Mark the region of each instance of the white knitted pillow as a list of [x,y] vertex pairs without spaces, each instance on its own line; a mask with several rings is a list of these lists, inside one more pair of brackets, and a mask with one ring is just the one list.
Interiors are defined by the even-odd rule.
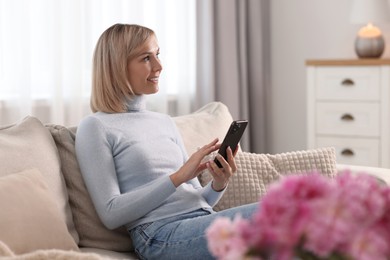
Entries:
[[[265,194],[269,185],[283,176],[291,174],[308,174],[316,171],[331,178],[335,177],[337,173],[336,166],[335,148],[320,148],[311,150],[290,152],[272,155],[270,154],[260,154],[240,152],[236,155],[235,160],[238,167],[237,171],[230,181],[223,197],[214,208],[217,211],[245,204],[256,202]],[[206,169],[199,177],[201,184],[206,185],[212,178]]]

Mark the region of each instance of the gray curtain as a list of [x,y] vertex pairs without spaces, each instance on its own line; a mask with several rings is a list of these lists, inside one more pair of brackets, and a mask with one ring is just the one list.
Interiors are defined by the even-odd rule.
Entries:
[[267,152],[266,131],[267,100],[270,84],[270,60],[269,55],[270,49],[269,38],[269,0],[197,0],[197,93],[195,106],[199,107],[211,101],[220,101],[227,105],[234,119],[249,119],[249,125],[241,144],[243,151],[262,153]]

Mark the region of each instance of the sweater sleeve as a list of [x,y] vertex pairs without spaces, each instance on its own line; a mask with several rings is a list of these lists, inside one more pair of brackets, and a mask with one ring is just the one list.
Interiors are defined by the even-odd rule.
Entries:
[[160,205],[171,195],[177,190],[168,176],[163,176],[145,185],[141,186],[135,190],[121,194],[115,168],[114,160],[108,136],[104,127],[97,118],[91,116],[84,119],[79,125],[76,138],[76,153],[82,175],[94,205],[99,216],[104,225],[110,230],[129,223],[142,217]]

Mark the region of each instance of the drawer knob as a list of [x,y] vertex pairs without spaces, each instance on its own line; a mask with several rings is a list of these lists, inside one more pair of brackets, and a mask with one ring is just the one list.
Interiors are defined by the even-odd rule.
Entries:
[[353,80],[351,79],[345,79],[340,83],[344,86],[353,86],[355,84]]
[[353,115],[346,113],[348,114],[344,114],[341,116],[341,120],[346,121],[353,121],[354,119]]
[[350,149],[348,148],[346,148],[341,151],[341,155],[346,156],[354,156],[354,152]]

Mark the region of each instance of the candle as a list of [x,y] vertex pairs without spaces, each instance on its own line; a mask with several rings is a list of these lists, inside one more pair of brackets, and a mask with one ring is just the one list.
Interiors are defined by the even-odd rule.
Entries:
[[358,36],[360,37],[367,38],[371,38],[381,36],[382,34],[379,28],[375,26],[371,23],[368,23],[367,25],[361,28],[358,32]]

